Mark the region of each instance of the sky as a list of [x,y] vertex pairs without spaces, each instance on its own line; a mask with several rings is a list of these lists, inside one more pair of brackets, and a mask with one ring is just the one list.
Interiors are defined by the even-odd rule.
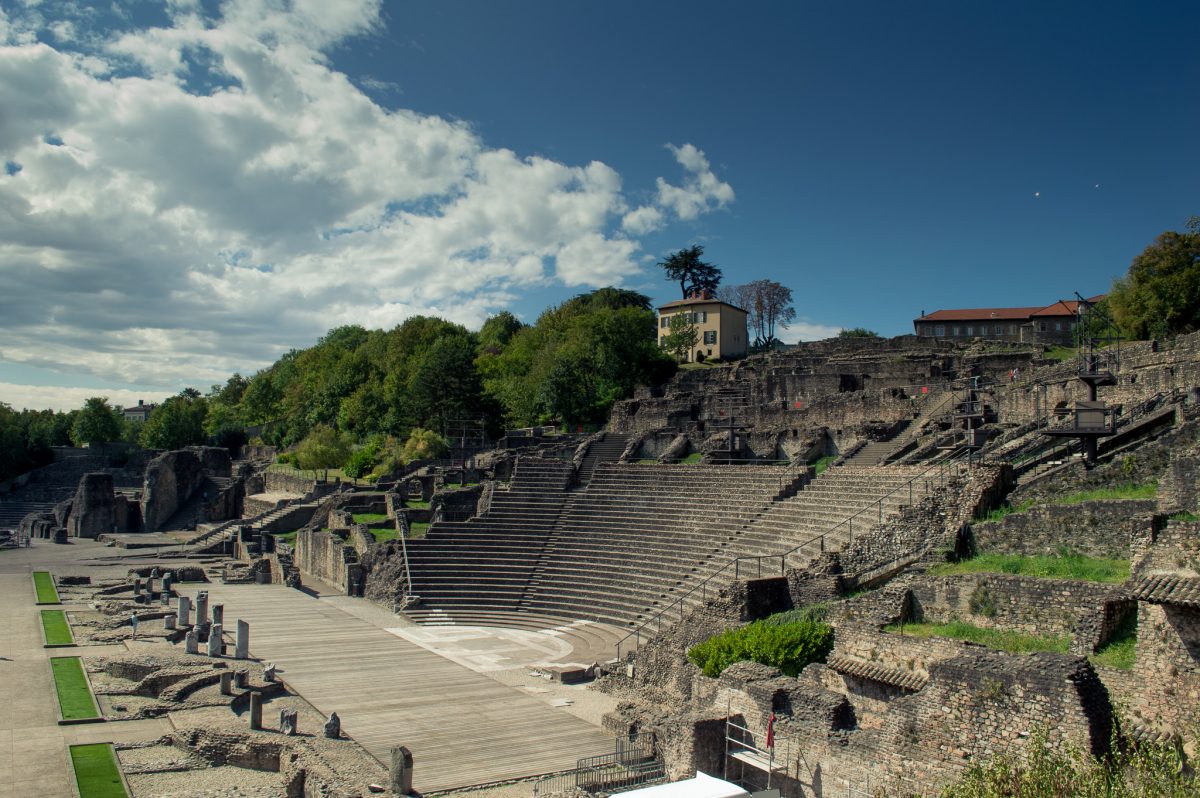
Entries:
[[0,1],[0,403],[69,410],[95,394],[126,405],[254,372],[344,323],[389,329],[413,314],[434,314],[475,328],[504,308],[532,323],[544,308],[596,287],[615,285],[647,293],[657,304],[679,297],[656,263],[676,250],[699,243],[730,285],[768,278],[792,288],[797,320],[780,338],[812,341],[858,325],[889,335],[912,333],[912,318],[940,308],[1037,305],[1105,291],[1155,237],[1200,213],[1200,48],[1200,4],[1193,2],[629,2],[625,0],[420,0],[117,0],[113,2]]

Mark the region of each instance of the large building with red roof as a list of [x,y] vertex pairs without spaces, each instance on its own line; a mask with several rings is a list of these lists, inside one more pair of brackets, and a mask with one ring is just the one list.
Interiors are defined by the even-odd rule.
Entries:
[[[1048,306],[938,310],[914,319],[914,329],[917,336],[959,339],[981,339],[1073,345],[1079,304],[1078,300],[1060,300]],[[1098,302],[1105,295],[1099,295],[1086,300],[1091,303]]]

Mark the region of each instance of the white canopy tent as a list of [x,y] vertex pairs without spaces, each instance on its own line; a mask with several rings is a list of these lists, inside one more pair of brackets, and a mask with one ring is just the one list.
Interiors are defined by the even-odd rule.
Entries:
[[751,794],[747,791],[729,782],[710,776],[698,771],[695,777],[681,781],[638,789],[618,794],[623,798],[742,798]]

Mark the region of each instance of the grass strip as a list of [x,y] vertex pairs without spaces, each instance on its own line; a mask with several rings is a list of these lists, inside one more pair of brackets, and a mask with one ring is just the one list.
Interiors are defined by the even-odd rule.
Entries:
[[50,659],[60,710],[63,720],[71,721],[86,720],[101,717],[86,677],[80,657],[55,657]]
[[1110,500],[1153,499],[1157,497],[1157,482],[1149,482],[1150,483],[1136,484],[1132,483],[1108,488],[1102,488],[1078,492],[1060,497],[1054,500],[1055,505],[1071,505],[1094,500]]
[[394,528],[374,528],[369,530],[376,543],[381,543],[392,540],[398,539],[399,535],[398,531]]
[[989,629],[960,621],[939,624],[929,623],[893,624],[885,627],[885,631],[921,638],[939,637],[977,643],[994,649],[1011,653],[1052,652],[1067,653],[1070,645],[1070,636],[1040,636],[1007,630]]
[[357,524],[366,524],[368,525],[390,520],[386,514],[372,513],[354,513],[352,516],[353,522]]
[[74,638],[64,612],[60,610],[42,610],[40,614],[46,646],[67,646],[74,645]]
[[52,575],[47,571],[34,571],[33,576],[36,594],[36,600],[38,604],[57,604],[61,602],[54,583]]
[[814,467],[815,475],[821,475],[837,458],[833,455],[828,455],[820,458],[811,464]]
[[1128,560],[1096,558],[1075,554],[1066,554],[1062,556],[982,554],[973,558],[954,563],[940,564],[929,569],[932,575],[954,575],[978,573],[990,573],[1108,583],[1120,583],[1129,578],[1130,564]]
[[1122,622],[1108,642],[1088,658],[1093,665],[1125,670],[1131,670],[1136,660],[1137,621],[1137,612],[1130,612]]
[[409,539],[415,539],[424,538],[430,526],[430,522],[413,522],[409,524]]
[[79,792],[81,798],[128,798],[114,750],[109,742],[69,746]]
[[703,454],[699,452],[694,452],[679,460],[679,464],[697,464],[702,460]]

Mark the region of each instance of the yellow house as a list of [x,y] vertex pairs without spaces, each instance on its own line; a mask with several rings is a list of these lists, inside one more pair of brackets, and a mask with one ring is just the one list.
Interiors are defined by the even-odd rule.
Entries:
[[716,299],[707,294],[700,294],[685,299],[667,303],[659,307],[659,344],[670,332],[669,326],[671,318],[680,313],[690,313],[697,330],[699,337],[696,347],[688,353],[686,360],[693,363],[699,354],[705,359],[716,357],[727,359],[742,357],[748,353],[747,311]]

